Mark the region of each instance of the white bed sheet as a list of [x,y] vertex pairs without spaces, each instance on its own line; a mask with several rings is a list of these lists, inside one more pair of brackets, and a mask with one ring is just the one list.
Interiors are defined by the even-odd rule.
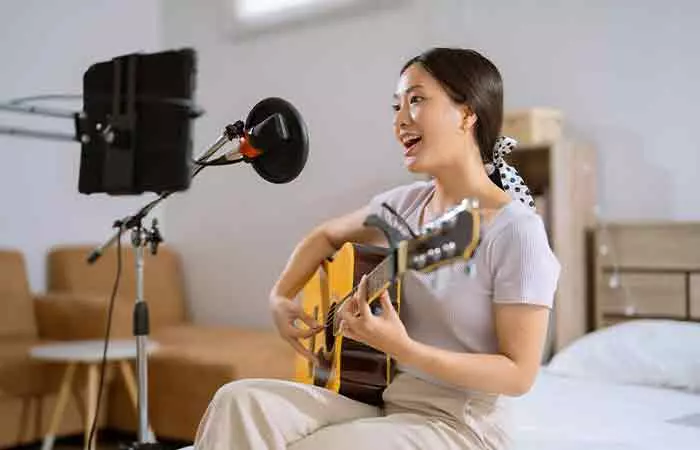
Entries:
[[664,449],[685,450],[700,450],[700,395],[668,389],[629,385],[623,385],[557,376],[542,369],[533,389],[524,396],[511,399],[513,424],[514,450],[631,450],[660,450]]

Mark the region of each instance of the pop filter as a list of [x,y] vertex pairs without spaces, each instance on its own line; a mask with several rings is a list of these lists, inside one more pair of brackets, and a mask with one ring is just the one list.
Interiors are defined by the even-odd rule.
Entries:
[[[247,138],[251,146],[263,150],[261,154],[250,161],[256,172],[264,179],[269,182],[278,184],[287,183],[293,180],[300,174],[306,163],[308,155],[308,134],[305,122],[295,107],[283,99],[272,96],[257,103],[246,117],[245,130],[254,130],[258,125],[263,124],[258,135],[249,131]],[[284,139],[267,139],[268,131],[274,127],[280,131],[275,134],[284,136]]]

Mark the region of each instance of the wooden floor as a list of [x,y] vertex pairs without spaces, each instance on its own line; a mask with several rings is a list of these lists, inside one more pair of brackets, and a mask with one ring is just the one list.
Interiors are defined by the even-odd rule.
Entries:
[[[100,430],[99,439],[97,446],[97,450],[128,450],[131,445],[136,441],[136,436],[123,433],[112,432],[107,430],[104,431]],[[55,450],[83,450],[83,435],[77,435],[75,436],[65,437],[57,439],[53,448]],[[188,442],[171,441],[159,442],[161,450],[176,450],[192,444]],[[41,450],[41,442],[36,443],[18,447],[14,447],[6,450]]]

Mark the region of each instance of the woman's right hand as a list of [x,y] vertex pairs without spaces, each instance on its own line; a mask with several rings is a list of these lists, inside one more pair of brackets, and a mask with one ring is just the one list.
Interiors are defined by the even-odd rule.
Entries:
[[[309,349],[302,345],[299,339],[306,339],[322,331],[325,328],[312,317],[305,313],[301,306],[291,299],[281,296],[273,294],[270,298],[270,306],[275,324],[281,337],[286,341],[300,354],[309,360],[316,361],[316,357]],[[308,328],[304,329],[297,327],[299,321],[305,323]]]

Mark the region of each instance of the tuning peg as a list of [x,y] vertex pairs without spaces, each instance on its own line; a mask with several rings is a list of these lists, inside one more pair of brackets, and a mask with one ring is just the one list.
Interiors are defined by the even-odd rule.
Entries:
[[427,263],[427,259],[426,255],[421,253],[416,255],[412,258],[413,267],[417,270],[419,270],[425,267]]
[[442,260],[443,253],[440,247],[436,247],[432,249],[433,253],[433,262],[436,263]]
[[456,243],[452,241],[443,244],[441,248],[443,253],[446,258],[452,258],[456,253]]
[[430,248],[427,252],[427,258],[430,263],[434,263],[440,260],[440,255],[436,254],[436,250],[441,253],[440,249]]

